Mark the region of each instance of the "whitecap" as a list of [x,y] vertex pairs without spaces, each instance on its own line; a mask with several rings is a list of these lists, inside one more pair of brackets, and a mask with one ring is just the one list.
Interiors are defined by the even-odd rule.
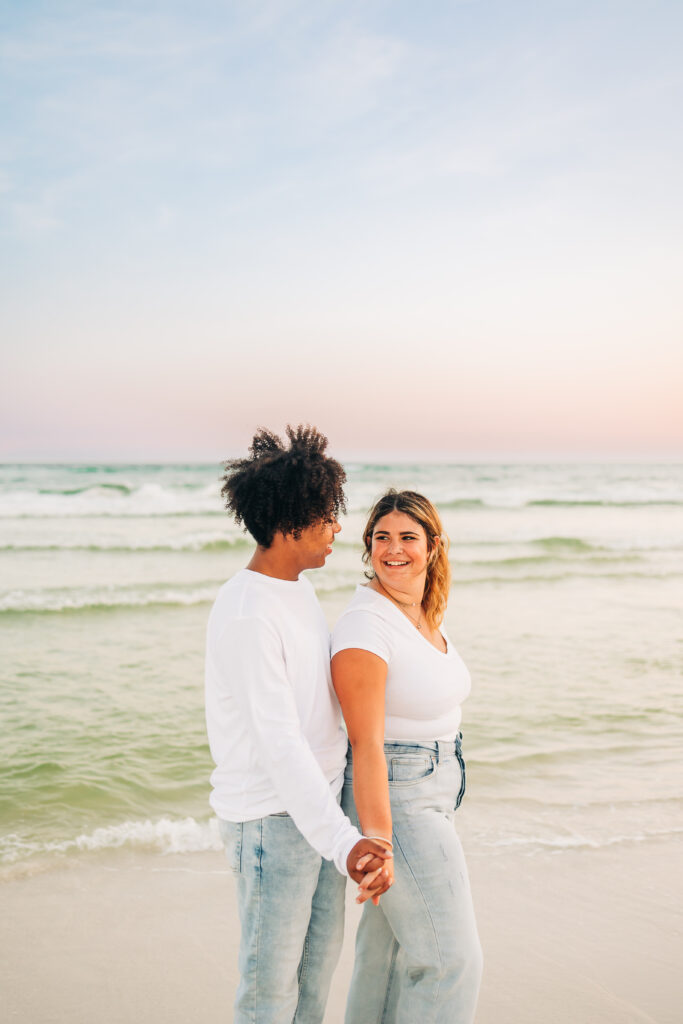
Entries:
[[0,838],[0,863],[9,864],[40,854],[67,854],[71,852],[92,852],[129,847],[148,850],[164,854],[190,853],[221,850],[222,846],[216,817],[202,822],[190,817],[175,819],[165,817],[157,820],[129,820],[115,825],[103,826],[67,839],[43,842],[24,840],[16,832]]

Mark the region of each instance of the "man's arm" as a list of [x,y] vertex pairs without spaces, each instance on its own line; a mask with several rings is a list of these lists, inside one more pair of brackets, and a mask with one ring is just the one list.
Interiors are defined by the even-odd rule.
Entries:
[[[280,638],[266,621],[256,618],[244,618],[228,622],[212,646],[212,655],[224,678],[234,680],[228,692],[237,701],[262,764],[281,802],[306,840],[324,857],[333,861],[339,871],[359,881],[384,858],[385,852],[380,845],[363,838],[340,809],[308,742],[302,732],[293,692],[286,675]],[[373,853],[376,857],[359,871],[356,865],[362,855]],[[380,891],[384,891],[384,879],[379,879]],[[373,891],[379,888],[373,881]]]

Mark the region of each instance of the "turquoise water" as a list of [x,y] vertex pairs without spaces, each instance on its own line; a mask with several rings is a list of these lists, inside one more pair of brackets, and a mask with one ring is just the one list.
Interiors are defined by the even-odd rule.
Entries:
[[[416,487],[439,503],[451,541],[454,583],[446,625],[473,673],[473,692],[463,711],[469,787],[460,822],[469,849],[486,856],[517,847],[528,852],[660,840],[683,834],[683,466],[370,465],[349,465],[349,511],[327,567],[310,575],[331,623],[362,579],[358,539],[369,503],[388,485]],[[219,845],[207,803],[210,768],[202,706],[204,630],[210,604],[222,581],[248,560],[251,544],[224,514],[219,495],[220,466],[0,466],[0,628],[4,661],[0,697],[4,753],[0,794],[0,859],[6,874],[34,863],[121,845],[154,850],[195,850]]]

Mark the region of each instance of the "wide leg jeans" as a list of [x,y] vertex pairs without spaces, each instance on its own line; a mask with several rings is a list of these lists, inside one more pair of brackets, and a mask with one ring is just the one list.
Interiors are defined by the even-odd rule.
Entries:
[[[378,907],[366,902],[357,933],[355,963],[346,1014],[347,1024],[473,1024],[482,970],[482,958],[465,859],[454,825],[454,817],[465,790],[465,768],[459,739],[451,742],[385,744],[392,814],[395,869],[394,886],[382,897]],[[355,824],[358,820],[352,795],[353,761],[350,749],[341,806]]]

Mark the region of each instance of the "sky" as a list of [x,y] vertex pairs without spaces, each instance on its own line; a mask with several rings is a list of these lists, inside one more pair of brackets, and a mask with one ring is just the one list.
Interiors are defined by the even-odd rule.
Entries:
[[212,460],[241,452],[256,427],[311,421],[328,435],[335,453],[351,458],[683,458],[682,156],[683,6],[677,1],[575,0],[563,2],[252,0],[135,2],[5,0],[0,6],[0,460]]

